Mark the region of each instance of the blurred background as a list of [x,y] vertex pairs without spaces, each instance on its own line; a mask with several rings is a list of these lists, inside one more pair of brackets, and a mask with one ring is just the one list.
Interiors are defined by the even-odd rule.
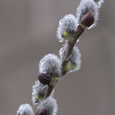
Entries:
[[[56,38],[56,32],[58,25],[59,20],[67,14],[76,14],[76,9],[80,1],[81,0],[46,0],[48,1],[40,0],[0,0],[0,115],[15,115],[17,110],[20,105],[24,103],[28,103],[32,105],[31,98],[31,90],[32,86],[37,78],[38,68],[38,64],[41,58],[45,55],[49,53],[53,53],[57,55],[59,50],[63,44],[58,42]],[[115,0],[108,0],[103,4],[100,10],[100,14],[99,19],[97,26],[93,29],[85,31],[80,39],[80,42],[75,45],[80,49],[82,56],[82,66],[79,72],[69,74],[65,75],[63,79],[59,81],[55,88],[55,97],[59,106],[59,110],[57,115],[115,115],[115,58],[115,20]],[[33,108],[36,110],[36,107]]]

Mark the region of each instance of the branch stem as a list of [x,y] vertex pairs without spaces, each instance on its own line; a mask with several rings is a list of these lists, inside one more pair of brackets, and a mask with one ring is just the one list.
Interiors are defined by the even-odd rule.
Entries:
[[84,29],[79,25],[77,28],[77,29],[76,33],[72,42],[68,42],[67,50],[64,60],[62,62],[62,75],[65,75],[66,74],[66,70],[65,72],[64,68],[66,64],[66,59],[69,58],[67,57],[71,55],[73,48],[77,40],[81,35],[84,31]]
[[49,85],[45,96],[44,99],[46,99],[51,93],[54,87],[54,86]]
[[[64,61],[63,59],[61,66],[62,64],[62,75],[65,75],[67,73],[64,68],[66,64],[66,59],[69,58],[67,57],[71,55],[73,48],[77,40],[82,34],[84,31],[84,29],[79,25],[77,28],[77,29],[76,33],[72,42],[68,42],[66,55],[65,56]],[[51,93],[56,84],[53,86],[49,85],[45,96],[44,97],[45,100]],[[37,115],[37,111],[36,114],[34,115]],[[56,83],[57,83],[57,82],[56,81]]]

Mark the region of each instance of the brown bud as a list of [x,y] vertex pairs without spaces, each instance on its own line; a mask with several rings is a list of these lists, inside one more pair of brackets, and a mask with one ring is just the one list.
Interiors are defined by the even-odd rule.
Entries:
[[45,85],[49,85],[50,81],[51,81],[51,77],[48,75],[44,73],[39,73],[37,79],[38,77],[38,79],[41,83]]
[[81,20],[81,24],[87,27],[90,27],[94,22],[94,12],[93,14],[90,10],[88,13],[83,16]]
[[43,109],[39,111],[36,115],[47,115],[47,110],[45,109]]

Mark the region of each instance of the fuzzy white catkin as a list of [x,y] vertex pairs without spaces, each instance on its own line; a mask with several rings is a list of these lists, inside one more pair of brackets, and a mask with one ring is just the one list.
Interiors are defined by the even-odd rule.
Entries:
[[[81,54],[79,49],[77,48],[79,47],[74,46],[72,52],[70,56],[66,59],[67,63],[70,62],[76,66],[77,68],[77,70],[75,69],[73,69],[66,73],[68,73],[78,71],[80,69],[81,65]],[[67,50],[67,44],[66,42],[60,50],[59,51],[60,59],[62,62],[66,54]]]
[[[32,87],[32,103],[35,105],[37,105],[39,102],[38,103],[34,96],[35,95],[37,95],[39,97],[41,95],[44,97],[46,93],[48,86],[46,85],[41,84],[39,80],[35,81],[35,83]],[[54,90],[53,90],[50,96],[53,96],[54,92]]]
[[48,86],[46,85],[41,84],[38,79],[36,82],[35,80],[35,83],[32,87],[32,101],[34,105],[38,104],[39,103],[35,101],[37,101],[34,96],[35,95],[37,95],[39,98],[39,95],[43,95],[43,97],[46,93]]
[[17,115],[34,115],[33,109],[32,108],[29,104],[25,103],[25,104],[20,105],[17,111]]
[[95,27],[98,19],[99,12],[98,14],[99,10],[98,12],[98,7],[97,6],[93,0],[81,0],[81,1],[77,9],[76,14],[78,23],[80,24],[82,17],[90,11],[94,14],[94,23],[87,29],[90,29],[94,27],[94,25]]
[[54,98],[50,96],[48,97],[44,100],[42,101],[38,107],[38,112],[43,109],[46,109],[47,111],[47,115],[56,115],[58,108],[57,102],[55,98],[54,100]]
[[38,68],[39,66],[39,72],[42,73],[50,74],[51,76],[60,77],[62,76],[61,68],[61,64],[59,58],[54,54],[49,54],[45,55],[40,61],[39,64]]
[[57,30],[57,37],[60,43],[64,38],[62,37],[63,35],[64,30],[65,31],[69,33],[73,33],[73,35],[75,31],[76,33],[76,29],[78,25],[76,19],[76,17],[72,14],[67,14],[69,15],[65,15],[59,22],[59,24]]

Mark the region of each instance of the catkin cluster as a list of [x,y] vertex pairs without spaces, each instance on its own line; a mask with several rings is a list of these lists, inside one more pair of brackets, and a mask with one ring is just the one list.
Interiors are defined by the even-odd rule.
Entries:
[[[56,55],[51,53],[44,56],[40,61],[38,65],[38,72],[37,79],[32,87],[32,103],[35,105],[37,105],[37,110],[35,114],[36,115],[56,115],[58,108],[56,98],[55,100],[53,96],[54,94],[54,88],[57,82],[65,75],[69,73],[78,71],[80,69],[81,65],[81,54],[79,49],[75,45],[84,31],[84,30],[93,28],[97,23],[99,15],[99,8],[101,8],[101,4],[105,1],[101,0],[81,0],[79,5],[76,11],[76,16],[75,16],[72,14],[68,14],[63,17],[59,22],[56,35],[57,35],[57,38],[59,41],[64,43],[62,47],[60,48],[59,52],[59,56]],[[34,113],[32,107],[28,104],[22,104],[17,111],[17,115],[34,115]]]

